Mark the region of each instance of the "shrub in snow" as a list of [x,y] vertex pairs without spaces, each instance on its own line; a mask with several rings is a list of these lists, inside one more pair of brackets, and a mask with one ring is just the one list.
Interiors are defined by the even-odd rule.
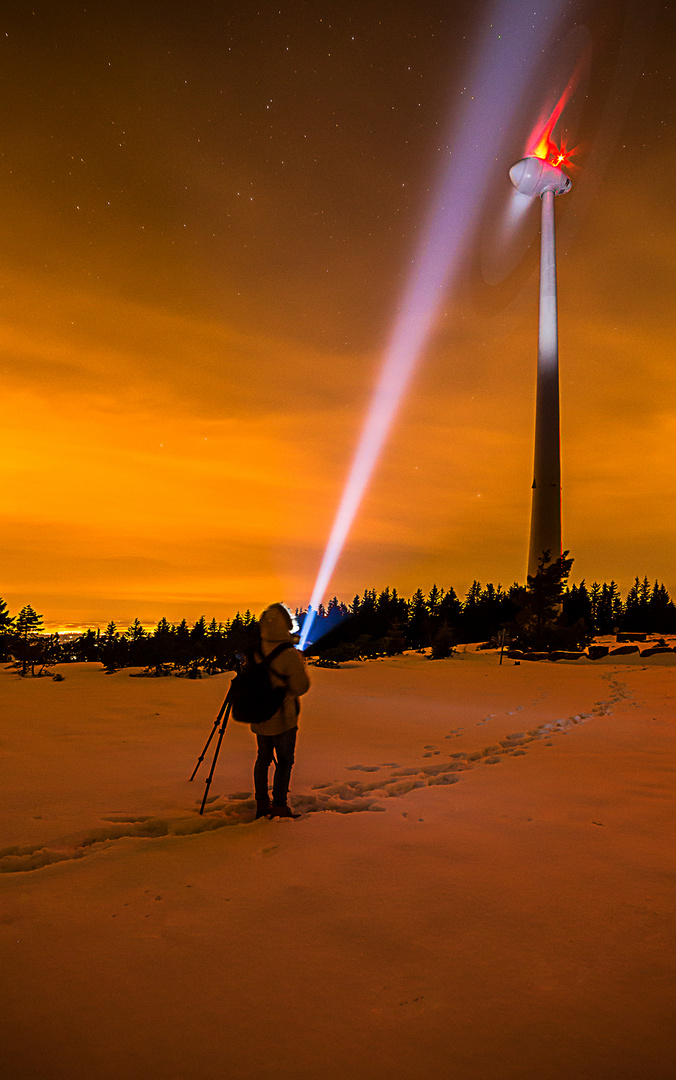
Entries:
[[432,646],[431,655],[432,659],[439,659],[448,657],[453,653],[456,640],[455,632],[447,626],[443,626],[437,633],[432,642]]

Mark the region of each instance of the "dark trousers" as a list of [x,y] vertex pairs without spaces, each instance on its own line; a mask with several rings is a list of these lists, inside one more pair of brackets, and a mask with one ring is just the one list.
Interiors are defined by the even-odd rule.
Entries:
[[291,773],[295,758],[295,747],[298,728],[297,727],[278,734],[269,736],[257,734],[258,753],[254,768],[255,799],[259,802],[268,801],[268,774],[274,751],[276,758],[276,766],[274,771],[272,800],[275,805],[286,805]]

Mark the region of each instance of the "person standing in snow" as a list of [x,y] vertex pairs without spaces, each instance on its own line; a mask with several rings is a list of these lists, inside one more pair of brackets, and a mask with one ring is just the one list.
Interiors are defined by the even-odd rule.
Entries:
[[[287,801],[292,767],[294,763],[300,705],[299,698],[308,691],[310,684],[302,654],[294,647],[298,639],[294,632],[294,620],[285,605],[278,603],[267,608],[260,618],[260,645],[254,650],[253,661],[259,663],[281,644],[286,643],[290,646],[276,656],[269,666],[270,681],[274,687],[285,687],[286,693],[281,708],[269,719],[261,723],[251,723],[251,729],[256,736],[258,750],[254,770],[255,797],[257,806],[256,819],[265,816],[294,818],[299,816],[291,811]],[[274,752],[276,759],[271,803],[268,790],[268,775]]]

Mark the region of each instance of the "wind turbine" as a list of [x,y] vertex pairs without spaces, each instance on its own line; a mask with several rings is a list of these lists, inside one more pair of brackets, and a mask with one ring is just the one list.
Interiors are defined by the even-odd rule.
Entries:
[[538,156],[526,156],[509,169],[510,180],[519,193],[532,197],[539,195],[541,199],[541,241],[535,441],[528,575],[535,576],[544,552],[549,552],[549,562],[554,562],[562,554],[561,523],[560,414],[559,399],[558,332],[554,196],[570,191],[572,181],[558,166]]

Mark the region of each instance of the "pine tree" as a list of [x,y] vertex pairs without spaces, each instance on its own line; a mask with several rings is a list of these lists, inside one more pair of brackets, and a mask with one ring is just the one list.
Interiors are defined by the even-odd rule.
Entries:
[[12,617],[10,616],[6,602],[0,596],[0,632],[6,632],[12,625],[14,621]]
[[480,582],[476,580],[474,580],[467,594],[466,593],[465,607],[471,607],[477,605],[480,599],[482,590]]
[[372,612],[375,608],[377,599],[377,595],[375,590],[365,590],[361,602],[360,607],[362,611],[364,610]]
[[441,624],[446,625],[451,628],[457,628],[460,622],[462,613],[462,604],[453,587],[450,587],[443,595],[439,605],[438,616]]
[[14,623],[14,619],[10,616],[6,602],[0,597],[0,660],[5,659],[7,655],[13,627]]
[[413,596],[409,604],[407,636],[410,645],[416,649],[430,645],[430,618],[425,597],[420,587]]
[[563,610],[567,621],[571,625],[581,620],[590,632],[594,630],[594,621],[592,617],[592,605],[590,595],[586,587],[584,578],[579,586],[574,585],[566,591],[563,600]]
[[167,666],[171,663],[174,658],[175,634],[173,629],[166,618],[162,617],[158,622],[156,627],[152,634],[148,649],[149,667],[152,666],[156,676],[164,674]]
[[590,627],[593,631],[598,632],[598,608],[601,596],[601,585],[597,582],[593,582],[589,595],[590,599],[591,617]]
[[[58,663],[64,659],[64,651],[60,643],[59,634],[56,633],[39,636],[36,640],[33,647],[34,653],[32,660],[34,665],[40,663],[41,667],[38,673],[38,677],[42,676],[45,672],[46,668]],[[60,680],[64,676],[55,676]],[[33,666],[31,674],[35,674]]]
[[563,610],[563,599],[573,562],[566,550],[557,560],[549,563],[549,552],[544,552],[535,575],[528,575],[527,587],[514,594],[514,599],[520,609],[510,627],[513,640],[528,648],[541,649],[556,647],[569,648],[581,644],[585,637],[584,629],[575,626],[567,627]]
[[479,611],[482,589],[480,581],[474,580],[466,595],[462,610],[462,617],[460,623],[460,641],[476,641],[483,637],[481,626],[481,616]]
[[43,626],[42,617],[35,612],[31,605],[25,605],[16,617],[15,622],[15,632],[20,635],[26,637],[32,633],[37,633]]
[[111,620],[107,626],[105,631],[100,640],[99,655],[104,667],[105,672],[109,674],[114,672],[121,666],[123,661],[121,641],[115,622]]
[[30,663],[33,675],[35,658],[30,655],[35,651],[32,649],[39,631],[43,628],[42,616],[37,614],[31,605],[25,605],[14,620],[14,639],[16,643],[15,647],[18,653],[18,658],[21,665],[21,675],[25,677]]
[[616,632],[622,620],[623,608],[619,590],[615,582],[611,580],[610,584],[604,582],[600,589],[595,611],[594,622],[596,632],[602,635],[610,634]]
[[132,624],[129,625],[123,636],[130,644],[135,644],[146,637],[146,632],[138,618],[135,618]]
[[438,616],[439,607],[443,596],[442,592],[434,583],[427,599],[427,605],[429,613],[433,618]]
[[637,575],[635,580],[628,593],[625,605],[624,616],[622,623],[622,630],[629,631],[643,632],[643,615],[641,599],[642,588],[640,580]]
[[75,662],[91,662],[99,659],[99,648],[100,634],[92,629],[89,629],[73,641],[71,648],[72,657]]
[[656,632],[661,634],[673,633],[676,628],[676,609],[664,584],[658,585],[657,579],[652,590],[648,606],[648,616],[651,632]]

